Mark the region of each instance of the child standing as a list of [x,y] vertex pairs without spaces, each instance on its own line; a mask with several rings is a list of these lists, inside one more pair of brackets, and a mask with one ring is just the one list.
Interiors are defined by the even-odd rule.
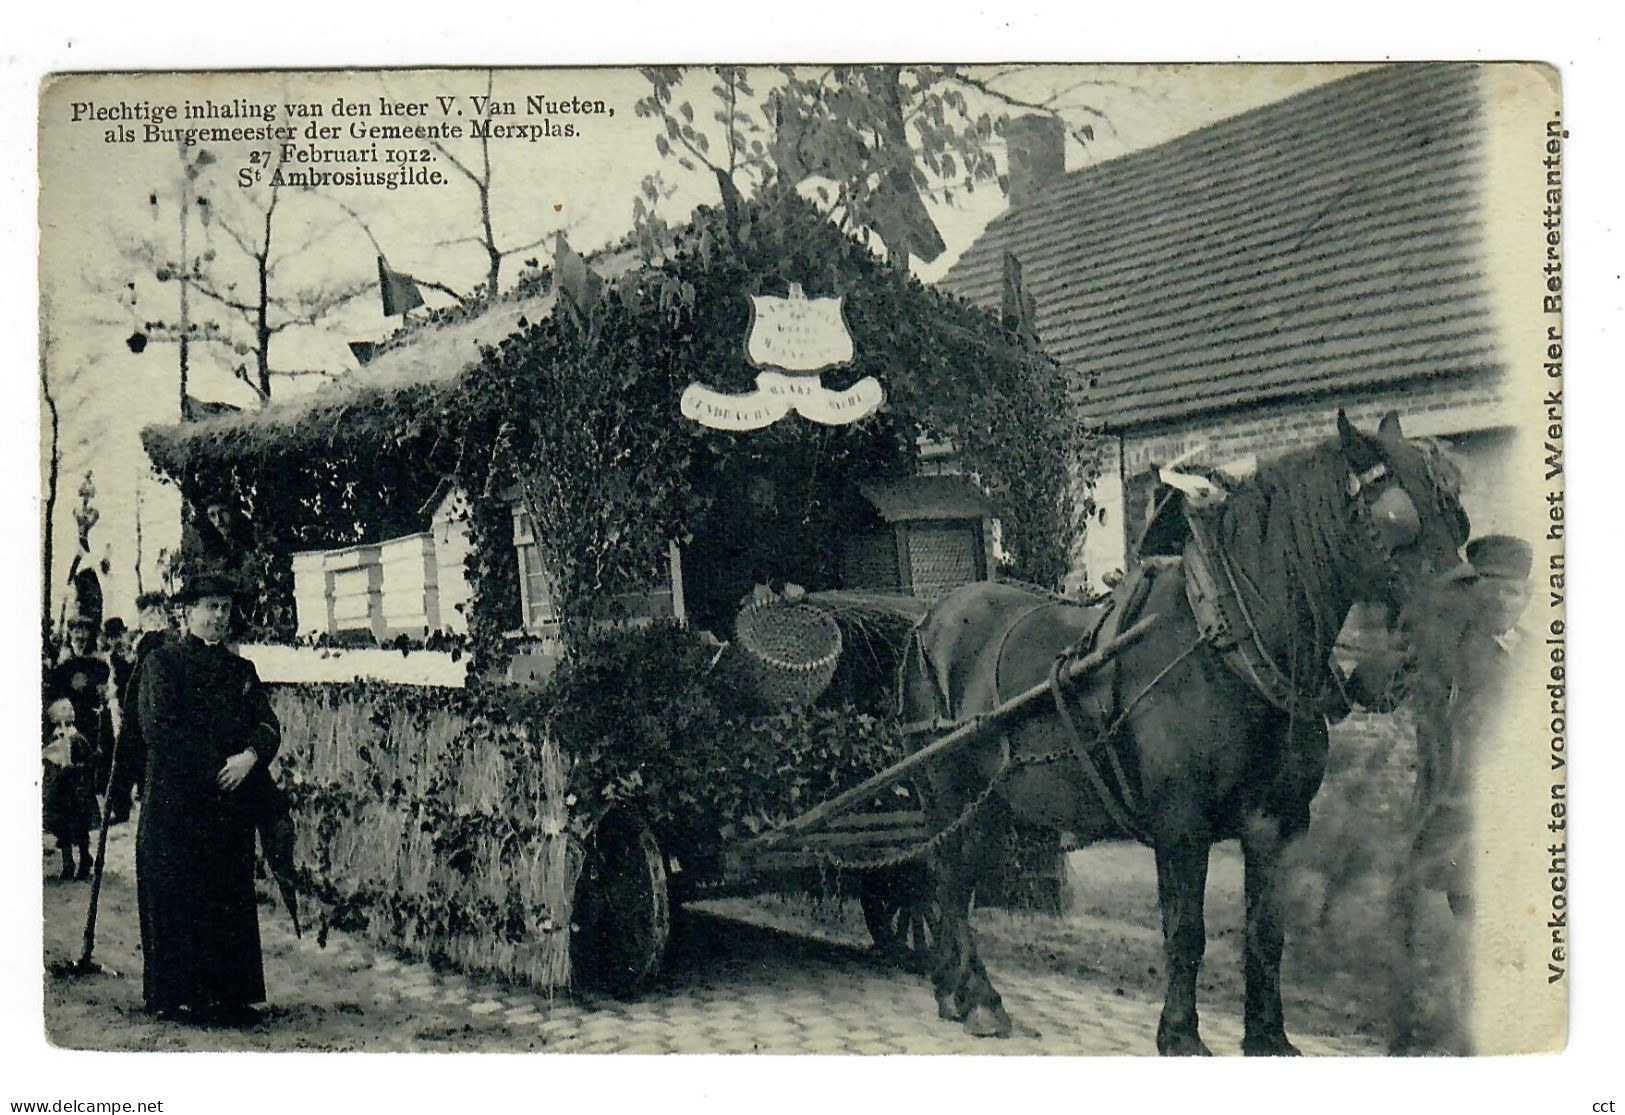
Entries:
[[[90,741],[76,727],[72,702],[62,697],[53,703],[47,713],[48,729],[42,752],[44,764],[44,830],[56,838],[62,861],[60,876],[63,880],[88,879],[91,873],[90,832],[99,822],[94,780],[95,758]],[[78,848],[79,862],[75,870],[73,851]]]

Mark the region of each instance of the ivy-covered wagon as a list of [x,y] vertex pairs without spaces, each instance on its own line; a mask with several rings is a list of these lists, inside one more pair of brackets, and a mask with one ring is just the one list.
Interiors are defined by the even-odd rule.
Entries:
[[[817,849],[740,869],[732,850],[902,758],[891,693],[895,625],[914,605],[847,610],[839,654],[813,703],[764,698],[761,658],[733,649],[742,603],[793,584],[821,599],[924,601],[964,581],[999,576],[1057,585],[1072,547],[1082,433],[1070,418],[1063,375],[989,315],[891,268],[790,192],[735,212],[702,209],[660,260],[611,249],[592,259],[602,284],[565,282],[539,271],[496,300],[425,313],[323,389],[269,407],[144,431],[154,470],[180,488],[190,517],[221,503],[244,525],[241,563],[256,585],[243,642],[277,692],[286,740],[279,774],[299,806],[301,879],[331,923],[357,926],[412,951],[557,986],[575,975],[627,990],[652,974],[664,942],[668,881],[676,899],[739,883],[922,836],[906,783],[887,788],[895,807],[862,813]],[[822,377],[834,394],[874,379],[886,402],[862,421],[830,426],[790,416],[758,430],[718,430],[684,417],[679,399],[695,383],[718,395],[749,393],[760,369],[746,357],[752,295],[782,296],[841,297],[852,357]]]

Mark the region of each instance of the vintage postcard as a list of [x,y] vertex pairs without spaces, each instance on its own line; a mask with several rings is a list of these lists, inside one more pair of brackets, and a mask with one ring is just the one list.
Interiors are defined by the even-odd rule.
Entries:
[[39,93],[43,1032],[56,1047],[103,1050],[1372,1056],[1551,1052],[1565,1046],[1569,972],[1564,383],[1565,121],[1557,71],[1538,64],[824,66],[54,74]]

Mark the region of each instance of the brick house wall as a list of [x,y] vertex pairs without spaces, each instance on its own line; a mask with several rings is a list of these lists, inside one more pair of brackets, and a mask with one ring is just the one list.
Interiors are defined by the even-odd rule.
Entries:
[[1497,377],[1473,377],[1403,385],[1342,400],[1307,400],[1132,430],[1113,435],[1110,459],[1094,489],[1095,502],[1108,509],[1104,523],[1092,524],[1076,556],[1067,584],[1097,591],[1108,571],[1125,569],[1129,552],[1144,527],[1157,467],[1188,453],[1190,463],[1217,465],[1252,457],[1265,458],[1333,436],[1337,411],[1343,409],[1355,426],[1372,433],[1384,415],[1396,411],[1408,436],[1440,439],[1462,464],[1467,478],[1462,501],[1473,523],[1474,534],[1493,532],[1501,523],[1501,502],[1495,496],[1504,482],[1509,465],[1507,450],[1512,431]]

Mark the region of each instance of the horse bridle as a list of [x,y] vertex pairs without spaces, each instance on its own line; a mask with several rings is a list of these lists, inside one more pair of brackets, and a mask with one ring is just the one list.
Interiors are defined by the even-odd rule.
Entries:
[[[1331,682],[1308,694],[1281,668],[1264,639],[1248,605],[1242,578],[1224,547],[1211,538],[1199,520],[1190,521],[1195,558],[1212,572],[1207,576],[1218,586],[1218,596],[1228,596],[1234,621],[1223,618],[1226,606],[1217,599],[1209,602],[1208,612],[1218,609],[1208,634],[1226,665],[1274,705],[1291,715],[1330,715],[1348,703],[1345,681],[1335,663],[1327,662]],[[1401,485],[1396,489],[1389,485],[1398,483],[1386,462],[1380,461],[1362,471],[1349,467],[1344,486],[1352,520],[1356,521],[1371,556],[1360,559],[1361,574],[1380,572],[1388,586],[1401,579],[1395,552],[1414,542],[1421,528],[1414,497]],[[1405,504],[1381,513],[1387,522],[1397,523],[1408,518],[1407,539],[1397,544],[1384,537],[1377,510],[1391,490],[1401,493]],[[1203,609],[1193,597],[1192,609],[1200,615]]]
[[[1385,539],[1379,526],[1377,508],[1390,492],[1397,490],[1404,497],[1416,530],[1420,530],[1419,512],[1414,497],[1392,474],[1386,462],[1379,461],[1368,469],[1357,473],[1351,466],[1347,477],[1345,489],[1351,505],[1351,517],[1358,523],[1372,551],[1381,555],[1380,561],[1370,568],[1379,568],[1390,586],[1399,580],[1400,573],[1396,553],[1416,540],[1415,536],[1398,546]],[[1372,485],[1386,479],[1376,500],[1371,497]]]

